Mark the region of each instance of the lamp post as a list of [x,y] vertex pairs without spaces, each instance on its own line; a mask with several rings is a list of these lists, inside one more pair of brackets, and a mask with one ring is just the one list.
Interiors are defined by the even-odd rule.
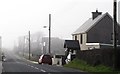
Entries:
[[[51,54],[51,14],[49,14],[49,30],[48,28],[49,32],[49,44],[48,49],[49,47],[48,53]],[[43,28],[47,28],[47,26],[43,26]]]

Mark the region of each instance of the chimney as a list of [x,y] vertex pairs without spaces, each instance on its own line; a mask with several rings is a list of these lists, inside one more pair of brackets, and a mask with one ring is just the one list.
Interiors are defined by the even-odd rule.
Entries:
[[95,11],[97,12],[92,12],[92,18],[93,20],[98,16],[102,14],[102,12],[98,12],[98,10]]

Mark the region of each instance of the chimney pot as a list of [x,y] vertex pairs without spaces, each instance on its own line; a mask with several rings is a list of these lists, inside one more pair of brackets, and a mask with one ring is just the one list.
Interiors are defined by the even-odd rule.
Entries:
[[98,16],[102,14],[102,12],[98,12],[98,10],[95,11],[97,12],[92,12],[92,18],[93,20]]

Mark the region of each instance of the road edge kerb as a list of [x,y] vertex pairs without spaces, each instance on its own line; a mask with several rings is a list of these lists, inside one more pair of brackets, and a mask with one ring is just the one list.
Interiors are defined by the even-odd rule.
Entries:
[[38,62],[32,61],[25,58],[22,58],[32,63],[38,64]]

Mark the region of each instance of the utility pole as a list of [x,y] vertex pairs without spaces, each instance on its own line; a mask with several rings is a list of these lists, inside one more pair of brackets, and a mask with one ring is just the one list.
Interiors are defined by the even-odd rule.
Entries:
[[29,61],[30,59],[30,46],[31,48],[30,43],[30,30],[29,33]]
[[51,54],[51,14],[49,14],[49,54]]
[[114,0],[113,7],[113,67],[115,71],[117,67],[117,51],[116,53],[117,49],[117,0]]
[[25,45],[25,37],[24,35],[24,40],[23,51],[23,55],[24,57]]

